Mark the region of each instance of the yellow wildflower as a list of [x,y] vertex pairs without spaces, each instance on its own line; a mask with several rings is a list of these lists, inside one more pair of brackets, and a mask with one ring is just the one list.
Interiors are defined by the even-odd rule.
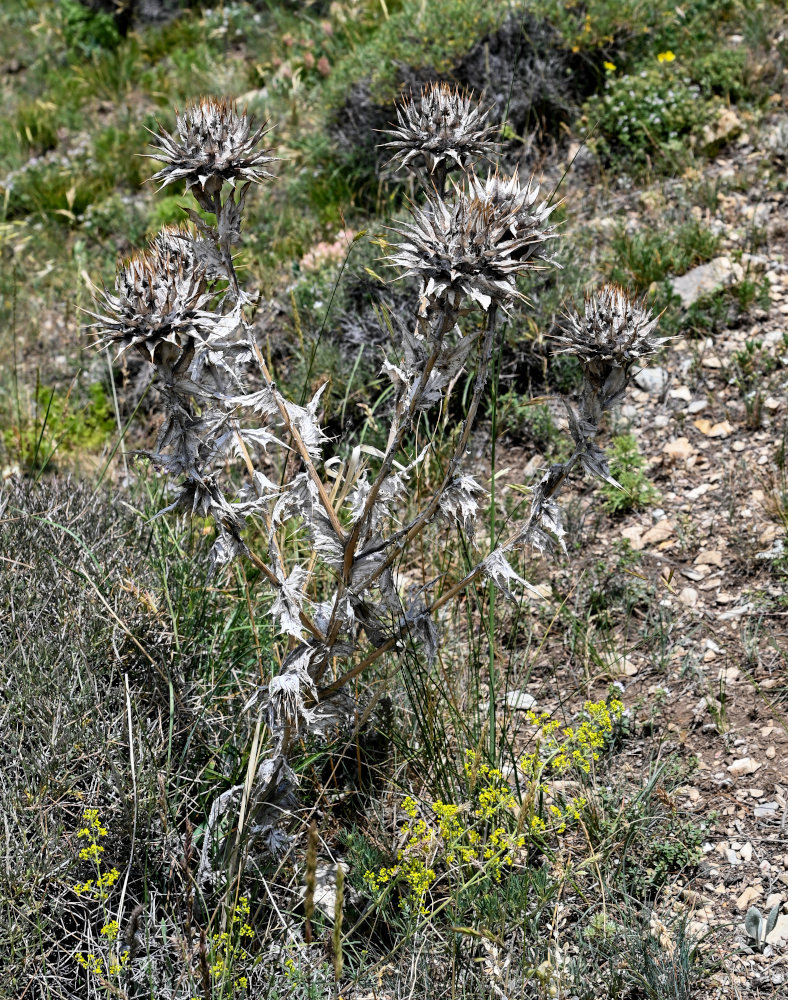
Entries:
[[676,56],[672,51],[668,50],[658,54],[657,57],[659,62],[671,62],[675,60]]
[[609,61],[605,61],[603,64],[605,71],[612,72],[616,70],[616,65]]

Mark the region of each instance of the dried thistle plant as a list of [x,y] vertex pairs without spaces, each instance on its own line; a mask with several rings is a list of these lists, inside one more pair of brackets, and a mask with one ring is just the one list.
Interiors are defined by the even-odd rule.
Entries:
[[390,163],[396,163],[396,169],[410,169],[419,174],[425,167],[429,179],[425,185],[433,184],[438,194],[443,195],[447,174],[453,169],[464,170],[480,159],[493,157],[497,149],[496,135],[499,127],[486,122],[492,107],[483,108],[481,104],[473,101],[473,96],[445,83],[433,83],[423,88],[418,98],[405,99],[397,108],[397,123],[390,132],[391,139],[381,146],[394,150]]
[[[507,561],[512,548],[526,543],[543,551],[563,542],[564,530],[557,496],[575,466],[612,483],[604,453],[595,442],[601,416],[624,393],[633,366],[656,350],[655,321],[620,289],[609,287],[587,301],[584,316],[570,315],[559,347],[578,356],[586,373],[578,410],[566,403],[575,449],[566,463],[553,465],[532,491],[530,516],[453,586],[433,598],[431,585],[402,594],[395,581],[394,566],[437,517],[473,536],[485,490],[462,465],[492,364],[495,330],[500,313],[521,296],[517,276],[551,262],[548,248],[557,237],[537,185],[495,175],[482,182],[474,172],[474,160],[490,152],[493,130],[479,106],[442,84],[403,105],[390,147],[405,168],[422,158],[433,177],[423,177],[426,200],[402,226],[387,261],[420,281],[418,314],[382,367],[395,389],[387,445],[374,462],[355,453],[332,481],[327,472],[342,456],[342,441],[332,463],[324,453],[328,439],[319,422],[322,388],[303,406],[287,398],[277,386],[250,331],[244,309],[253,299],[239,288],[230,249],[237,244],[248,185],[268,179],[269,151],[257,149],[266,134],[224,101],[204,100],[178,117],[178,140],[164,132],[155,155],[168,164],[155,176],[165,184],[183,179],[201,207],[215,216],[215,227],[193,214],[194,228],[165,229],[146,250],[119,266],[114,292],[104,292],[95,314],[99,343],[139,352],[155,369],[166,417],[150,461],[178,481],[172,501],[160,514],[178,507],[214,520],[217,532],[210,557],[215,570],[237,557],[249,558],[273,587],[270,614],[281,637],[281,669],[263,691],[271,740],[258,770],[249,828],[273,851],[284,843],[279,821],[292,807],[296,777],[288,761],[299,734],[350,728],[358,714],[347,684],[388,651],[416,644],[432,659],[440,646],[435,615],[478,578],[487,578],[509,597],[527,584]],[[403,450],[421,413],[442,406],[450,386],[463,369],[474,372],[473,390],[450,456],[432,494],[415,505],[410,483],[425,453],[403,462]],[[203,846],[199,878],[210,879],[212,831],[240,788],[227,790],[213,806]],[[487,314],[483,331],[461,332],[457,321],[477,305]],[[264,550],[253,553],[244,538],[250,521],[263,531]],[[225,472],[232,463],[247,477],[239,490]],[[462,168],[464,176],[444,190],[449,165]],[[272,463],[288,473],[273,480],[261,471]]]

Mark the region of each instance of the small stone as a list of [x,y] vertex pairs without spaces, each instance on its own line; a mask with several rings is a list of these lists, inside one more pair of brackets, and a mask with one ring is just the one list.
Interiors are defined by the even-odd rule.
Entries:
[[724,107],[720,112],[715,120],[704,127],[702,139],[705,151],[710,154],[717,152],[724,144],[731,141],[741,135],[743,128],[741,120],[732,108]]
[[675,527],[669,520],[663,519],[643,534],[641,540],[644,545],[655,544],[665,540],[675,533]]
[[695,414],[701,412],[707,408],[708,404],[705,400],[696,400],[691,402],[687,409],[690,415]]
[[740,861],[736,852],[730,848],[726,848],[724,852],[724,856],[730,865],[735,866],[739,865]]
[[762,767],[761,763],[755,761],[751,756],[734,760],[726,769],[731,776],[735,778],[754,773]]
[[788,914],[782,914],[778,916],[774,929],[766,936],[766,943],[773,945],[782,940],[788,940]]
[[687,459],[698,453],[697,450],[686,437],[680,437],[668,442],[666,442],[662,449],[663,453],[670,458],[677,459]]
[[652,395],[659,395],[663,393],[669,381],[669,375],[666,369],[659,367],[641,369],[634,377],[635,383],[642,389]]
[[715,438],[723,438],[727,437],[733,432],[733,428],[727,420],[714,424],[709,420],[705,418],[700,418],[694,422],[694,426],[703,434],[708,437]]
[[669,391],[669,397],[675,399],[687,402],[690,402],[692,398],[691,392],[688,386],[681,386]]
[[752,886],[746,888],[741,894],[736,901],[736,906],[739,911],[744,912],[750,908],[753,904],[762,894],[762,886]]
[[704,483],[687,492],[686,497],[690,500],[696,500],[713,490],[713,487],[708,483]]
[[748,842],[742,846],[739,852],[741,860],[747,863],[751,862],[753,851],[753,847],[752,843]]
[[691,587],[684,587],[679,595],[679,601],[686,606],[691,608],[697,606],[698,596],[698,591]]
[[535,697],[525,691],[513,690],[506,693],[506,704],[509,709],[516,711],[527,711],[533,708],[537,703]]
[[782,401],[772,396],[768,396],[763,402],[763,406],[767,409],[771,411],[775,411],[780,409],[782,405]]
[[628,540],[633,551],[640,551],[644,546],[642,539],[643,529],[638,525],[624,527],[621,532],[622,537]]
[[777,816],[779,807],[778,802],[774,801],[761,804],[755,807],[753,811],[756,818],[770,819]]
[[770,745],[765,751],[765,755],[769,760],[773,759],[776,755],[776,750],[774,745]]
[[722,552],[715,550],[702,550],[696,557],[694,561],[694,565],[705,565],[722,566],[723,562]]

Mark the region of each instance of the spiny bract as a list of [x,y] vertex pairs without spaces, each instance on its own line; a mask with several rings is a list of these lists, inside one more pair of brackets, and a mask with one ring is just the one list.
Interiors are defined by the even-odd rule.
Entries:
[[176,229],[162,231],[145,249],[134,254],[118,266],[114,293],[105,290],[102,294],[102,313],[91,313],[96,319],[100,346],[119,345],[119,356],[132,347],[136,348],[148,362],[165,365],[172,364],[189,341],[202,338],[198,328],[198,312],[208,305],[212,295],[207,289],[206,275],[190,251],[188,234]]
[[565,333],[556,338],[563,346],[558,353],[570,352],[589,363],[612,364],[627,371],[634,362],[643,360],[654,354],[662,344],[663,339],[653,336],[659,317],[654,317],[648,308],[632,299],[623,288],[614,284],[609,284],[586,298],[583,316],[574,311],[568,315],[569,324]]
[[516,289],[515,276],[533,265],[523,250],[539,239],[531,231],[518,236],[516,212],[504,206],[499,207],[465,189],[457,189],[453,204],[437,196],[428,200],[424,209],[414,206],[412,210],[413,222],[402,224],[398,231],[405,239],[386,260],[405,269],[405,275],[418,275],[422,280],[422,297],[456,306],[466,294],[487,310],[493,301],[502,304],[524,296]]
[[431,174],[439,164],[463,168],[478,158],[491,157],[496,149],[495,135],[498,126],[485,124],[490,110],[473,101],[472,95],[444,83],[433,83],[422,90],[420,98],[407,101],[397,108],[398,124],[386,133],[394,138],[382,146],[395,149],[392,161],[399,161],[398,167],[402,168],[421,157]]
[[262,167],[276,159],[268,155],[270,150],[256,148],[268,131],[265,123],[255,131],[245,113],[238,113],[232,102],[203,97],[197,104],[188,106],[183,114],[176,114],[176,126],[177,138],[163,129],[156,138],[159,148],[150,158],[163,160],[167,165],[152,176],[154,181],[160,181],[163,187],[180,179],[184,180],[202,206],[212,210],[212,202],[226,181],[232,184],[238,179],[248,182],[259,182],[272,176]]
[[548,220],[558,203],[550,205],[547,198],[536,204],[541,187],[533,181],[521,187],[517,170],[509,178],[496,173],[490,173],[484,182],[473,172],[469,172],[469,188],[474,197],[493,206],[502,213],[511,215],[511,238],[526,240],[522,248],[514,252],[513,257],[518,260],[540,258],[552,264],[557,263],[547,255],[547,241],[559,238],[556,227],[549,224]]

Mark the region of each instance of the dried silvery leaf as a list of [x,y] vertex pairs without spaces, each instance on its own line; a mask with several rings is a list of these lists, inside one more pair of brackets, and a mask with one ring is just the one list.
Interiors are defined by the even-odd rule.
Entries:
[[447,518],[456,520],[463,528],[468,536],[473,539],[475,531],[475,521],[479,506],[477,497],[485,494],[485,490],[479,485],[473,477],[464,474],[455,478],[448,486],[441,496],[439,503],[441,510]]
[[510,582],[515,582],[528,589],[528,583],[514,570],[505,557],[502,549],[497,547],[482,563],[484,574],[499,590],[512,600],[516,600],[515,596],[511,591],[509,586]]
[[300,613],[304,603],[305,597],[302,589],[309,576],[307,570],[297,565],[285,579],[280,567],[277,572],[280,582],[270,613],[278,622],[280,631],[300,639],[304,630],[300,618]]

